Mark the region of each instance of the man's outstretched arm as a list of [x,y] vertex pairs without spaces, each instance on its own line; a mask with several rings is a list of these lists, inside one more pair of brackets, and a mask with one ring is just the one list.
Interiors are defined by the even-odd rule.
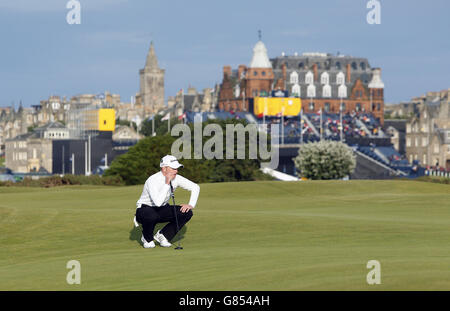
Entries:
[[200,189],[199,185],[187,179],[182,176],[178,175],[177,178],[177,185],[191,192],[190,199],[188,204],[184,204],[180,205],[182,206],[181,211],[185,212],[195,207],[199,196]]

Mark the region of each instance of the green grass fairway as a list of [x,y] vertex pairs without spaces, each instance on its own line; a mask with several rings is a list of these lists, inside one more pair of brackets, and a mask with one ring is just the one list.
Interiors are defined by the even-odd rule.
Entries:
[[[180,234],[183,250],[179,251],[169,248],[144,249],[139,242],[141,235],[140,229],[134,229],[132,221],[136,203],[143,186],[123,187],[78,186],[50,188],[0,188],[0,290],[288,290],[450,290],[450,189],[449,185],[406,181],[333,181],[271,182],[201,184],[200,198],[192,219]],[[81,265],[81,285],[68,285],[66,281],[67,270],[66,265],[69,260],[78,260]],[[368,260],[378,260],[381,265],[381,285],[367,285],[366,277],[370,270],[366,267]],[[189,193],[181,189],[176,192],[176,203],[187,203]]]

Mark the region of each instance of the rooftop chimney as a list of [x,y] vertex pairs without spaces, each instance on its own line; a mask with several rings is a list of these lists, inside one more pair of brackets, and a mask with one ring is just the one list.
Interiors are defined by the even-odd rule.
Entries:
[[346,74],[347,83],[350,83],[351,81],[351,65],[349,64],[347,64],[346,69],[347,69]]

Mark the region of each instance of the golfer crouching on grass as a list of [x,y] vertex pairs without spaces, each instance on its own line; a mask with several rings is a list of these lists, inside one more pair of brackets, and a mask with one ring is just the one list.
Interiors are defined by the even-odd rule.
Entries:
[[[178,174],[178,168],[183,167],[173,155],[165,155],[160,162],[161,171],[152,175],[146,180],[141,197],[137,202],[136,216],[134,221],[136,226],[140,223],[143,229],[143,235],[141,239],[144,248],[155,248],[155,240],[163,247],[170,247],[172,243],[168,242],[173,239],[178,231],[190,220],[193,215],[192,210],[195,206],[200,192],[200,187],[195,183]],[[190,191],[191,193],[189,204],[173,205],[168,204],[172,193],[178,186]],[[164,222],[169,222],[166,226],[153,235],[155,224]]]

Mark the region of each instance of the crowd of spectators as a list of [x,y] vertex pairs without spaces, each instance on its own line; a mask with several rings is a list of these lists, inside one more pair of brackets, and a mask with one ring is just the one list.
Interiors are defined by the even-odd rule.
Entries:
[[[317,113],[310,113],[303,116],[311,122],[309,123],[305,120],[300,124],[300,117],[284,117],[283,129],[282,129],[280,117],[266,117],[265,121],[267,125],[278,124],[280,136],[283,136],[284,142],[300,143],[300,138],[305,142],[318,141],[321,135],[323,139],[334,140],[341,140],[341,118],[339,114],[323,113],[322,117]],[[342,115],[342,135],[344,140],[347,137],[357,138],[364,137],[369,137],[373,136],[380,137],[384,136],[379,123],[371,114],[365,113],[358,113],[355,112]],[[264,122],[260,118],[259,123]],[[319,121],[322,119],[322,127]],[[283,130],[283,135],[280,133]],[[319,134],[322,130],[322,135]],[[270,132],[270,126],[268,128]]]

